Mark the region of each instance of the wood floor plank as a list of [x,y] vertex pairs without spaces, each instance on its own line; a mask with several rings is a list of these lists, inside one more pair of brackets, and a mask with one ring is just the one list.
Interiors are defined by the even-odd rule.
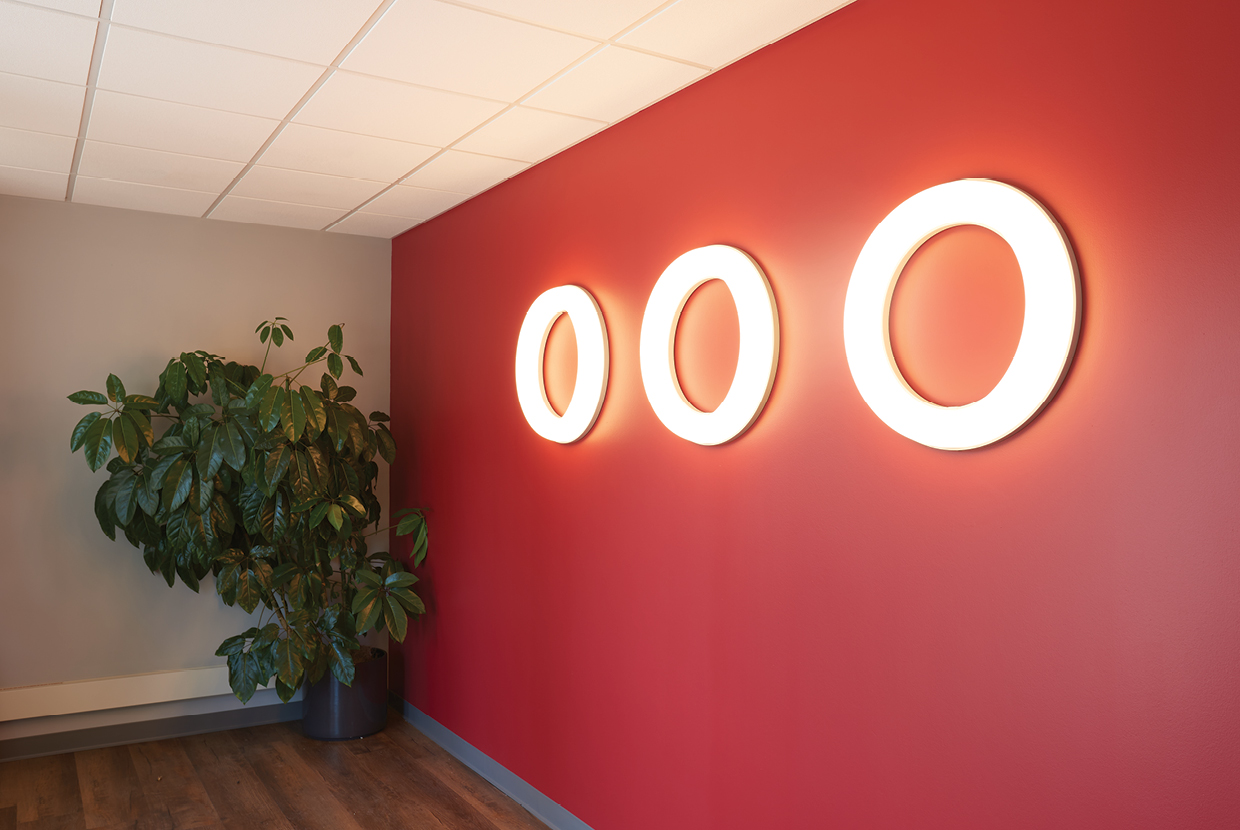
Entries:
[[86,830],[84,814],[80,813],[73,813],[65,815],[42,817],[31,822],[25,822],[17,824],[18,830]]
[[196,828],[223,828],[222,824],[202,783],[179,739],[132,744],[128,747],[133,764],[149,806],[149,813],[158,816],[161,812],[170,818],[173,830],[192,830]]
[[[87,830],[131,826],[148,816],[149,808],[128,747],[119,746],[76,752],[74,758]],[[159,824],[147,821],[144,825],[154,828]]]
[[[334,796],[321,776],[283,740],[265,740],[272,734],[269,729],[266,734],[259,734],[256,740],[250,741],[248,736],[237,738],[244,757],[289,822],[300,830],[371,830],[360,826]],[[298,736],[292,736],[290,740],[306,740]]]
[[498,830],[548,830],[545,825],[488,781],[468,767],[402,719],[399,723],[392,723],[384,733],[392,744],[402,750],[486,818]]
[[376,776],[370,768],[369,760],[393,748],[375,740],[336,742],[322,742],[303,739],[291,744],[294,750],[321,774],[336,798],[363,827],[387,830],[443,830],[444,825],[429,806],[416,797],[410,786],[411,782],[401,782],[401,786],[393,787],[389,776]]
[[74,815],[82,813],[82,804],[78,789],[76,770],[72,755],[66,754],[4,763],[3,777],[5,790],[9,793],[5,799],[15,801],[17,820],[19,824],[36,821],[40,819]]
[[183,738],[182,742],[188,757],[196,770],[221,821],[230,830],[249,830],[254,827],[269,830],[294,830],[265,786],[247,762],[237,740],[247,734],[244,729],[236,732],[218,732]]

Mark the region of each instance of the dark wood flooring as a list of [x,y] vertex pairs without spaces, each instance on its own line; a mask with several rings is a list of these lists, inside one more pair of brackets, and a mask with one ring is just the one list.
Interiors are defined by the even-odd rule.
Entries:
[[545,825],[426,737],[392,710],[384,732],[358,741],[327,743],[306,739],[294,722],[0,763],[0,830],[187,830],[197,828],[300,830],[379,830],[383,828],[446,830],[547,830]]

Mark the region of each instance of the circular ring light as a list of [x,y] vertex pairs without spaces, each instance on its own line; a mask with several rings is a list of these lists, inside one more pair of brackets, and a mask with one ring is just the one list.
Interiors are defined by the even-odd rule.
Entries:
[[[745,253],[731,246],[715,245],[690,250],[671,263],[656,282],[645,309],[640,336],[640,366],[644,387],[655,414],[674,434],[701,445],[718,445],[737,437],[753,423],[768,398],[776,370],[778,355],[778,315],[772,290],[760,267]],[[686,400],[677,378],[674,358],[675,336],[679,317],[686,302],[698,285],[715,278],[722,280],[731,292],[739,319],[740,345],[736,372],[726,397],[713,412],[702,412]]]
[[[521,408],[530,426],[542,437],[561,443],[572,443],[586,434],[596,421],[605,396],[609,369],[609,354],[605,322],[598,304],[590,293],[578,286],[566,285],[550,289],[539,296],[528,310],[519,334],[515,363],[517,392]],[[545,346],[552,325],[564,313],[568,314],[575,333],[577,349],[577,374],[571,400],[562,417],[553,410],[546,396],[543,370]]]
[[[1025,192],[995,181],[977,179],[945,183],[920,192],[897,207],[874,229],[859,255],[847,289],[844,314],[844,340],[848,365],[861,396],[879,418],[898,433],[925,445],[946,450],[965,450],[990,444],[1014,432],[1036,415],[1058,388],[1074,353],[1080,317],[1079,281],[1073,253],[1059,226],[1043,207]],[[960,225],[978,225],[997,233],[1013,248],[1024,283],[1025,313],[1021,336],[1010,366],[994,389],[979,401],[947,408],[925,400],[910,388],[897,367],[890,347],[889,310],[894,287],[907,261],[922,244],[940,231]]]

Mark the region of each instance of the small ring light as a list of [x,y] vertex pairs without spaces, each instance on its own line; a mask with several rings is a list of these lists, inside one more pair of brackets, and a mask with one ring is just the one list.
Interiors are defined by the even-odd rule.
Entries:
[[[515,364],[518,399],[526,419],[535,432],[546,439],[566,444],[577,441],[589,431],[597,419],[605,396],[609,369],[609,354],[605,322],[598,304],[590,293],[578,286],[566,285],[550,289],[539,296],[528,310],[519,334]],[[543,368],[546,341],[553,324],[564,313],[568,314],[575,333],[577,349],[577,374],[571,400],[562,417],[553,410],[546,396]]]
[[[774,380],[778,357],[778,315],[772,290],[760,267],[745,253],[731,246],[715,245],[690,250],[671,263],[656,282],[645,310],[640,333],[640,364],[643,383],[653,410],[668,429],[682,438],[703,445],[718,445],[737,437],[753,423],[767,400]],[[722,279],[731,293],[739,316],[740,344],[737,369],[725,400],[712,412],[702,412],[686,400],[676,375],[674,354],[676,327],[685,303],[696,288],[709,279]]]
[[[985,446],[1013,433],[1035,416],[1058,388],[1074,353],[1080,317],[1079,282],[1073,251],[1058,225],[1045,209],[1029,195],[1003,183],[980,179],[950,182],[921,191],[898,206],[874,229],[859,255],[847,289],[844,312],[844,343],[849,368],[862,398],[883,422],[899,433],[924,445],[946,450],[963,450]],[[905,382],[891,352],[889,326],[890,301],[897,281],[907,261],[922,244],[940,231],[960,225],[977,225],[996,232],[1013,248],[1024,282],[1025,314],[1021,336],[1013,359],[999,383],[983,399],[961,406],[943,406],[924,400]]]

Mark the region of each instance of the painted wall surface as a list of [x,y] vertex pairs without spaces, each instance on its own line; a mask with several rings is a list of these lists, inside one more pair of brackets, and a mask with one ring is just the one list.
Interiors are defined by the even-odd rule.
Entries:
[[[424,576],[431,611],[403,651],[404,697],[596,828],[1220,828],[1240,825],[1240,215],[1240,58],[1236,4],[1049,0],[1041,2],[862,0],[395,240],[393,253],[393,416],[404,453],[393,476],[393,500],[429,507],[432,545]],[[965,177],[993,177],[1031,192],[1061,221],[1079,256],[1085,307],[1077,357],[1058,395],[1031,425],[1002,443],[962,454],[926,449],[885,427],[858,396],[844,357],[841,314],[849,272],[869,232],[896,205],[924,188]],[[782,337],[779,371],[766,411],[740,440],[713,449],[686,443],[661,426],[644,397],[637,359],[641,315],[654,280],[681,252],[714,242],[739,246],[763,265],[780,305]],[[949,404],[970,400],[994,384],[1014,349],[1023,302],[1008,249],[969,229],[931,241],[894,303],[896,351],[915,386]],[[525,423],[518,406],[511,367],[522,316],[539,292],[565,282],[589,287],[606,316],[612,352],[609,393],[594,431],[574,446],[543,441]],[[735,324],[716,290],[686,311],[682,368],[690,395],[710,399],[736,353]],[[557,335],[548,360],[557,379],[573,358]]]
[[[167,360],[182,351],[202,349],[240,360],[262,362],[263,350],[253,329],[260,320],[278,315],[290,318],[297,340],[272,365],[296,365],[334,322],[345,323],[346,344],[368,373],[355,381],[360,400],[384,409],[388,391],[390,246],[383,240],[187,218],[13,197],[0,197],[0,343],[5,358],[0,403],[0,499],[7,517],[6,545],[0,552],[0,688],[223,664],[213,653],[223,639],[245,628],[245,613],[222,604],[209,577],[198,596],[179,582],[172,589],[146,569],[140,552],[119,536],[115,543],[102,535],[93,514],[93,498],[106,473],[90,473],[80,452],[70,455],[69,436],[74,425],[88,410],[65,399],[79,389],[102,390],[109,371],[118,374],[130,393],[152,394]],[[73,727],[97,725],[77,719]]]

